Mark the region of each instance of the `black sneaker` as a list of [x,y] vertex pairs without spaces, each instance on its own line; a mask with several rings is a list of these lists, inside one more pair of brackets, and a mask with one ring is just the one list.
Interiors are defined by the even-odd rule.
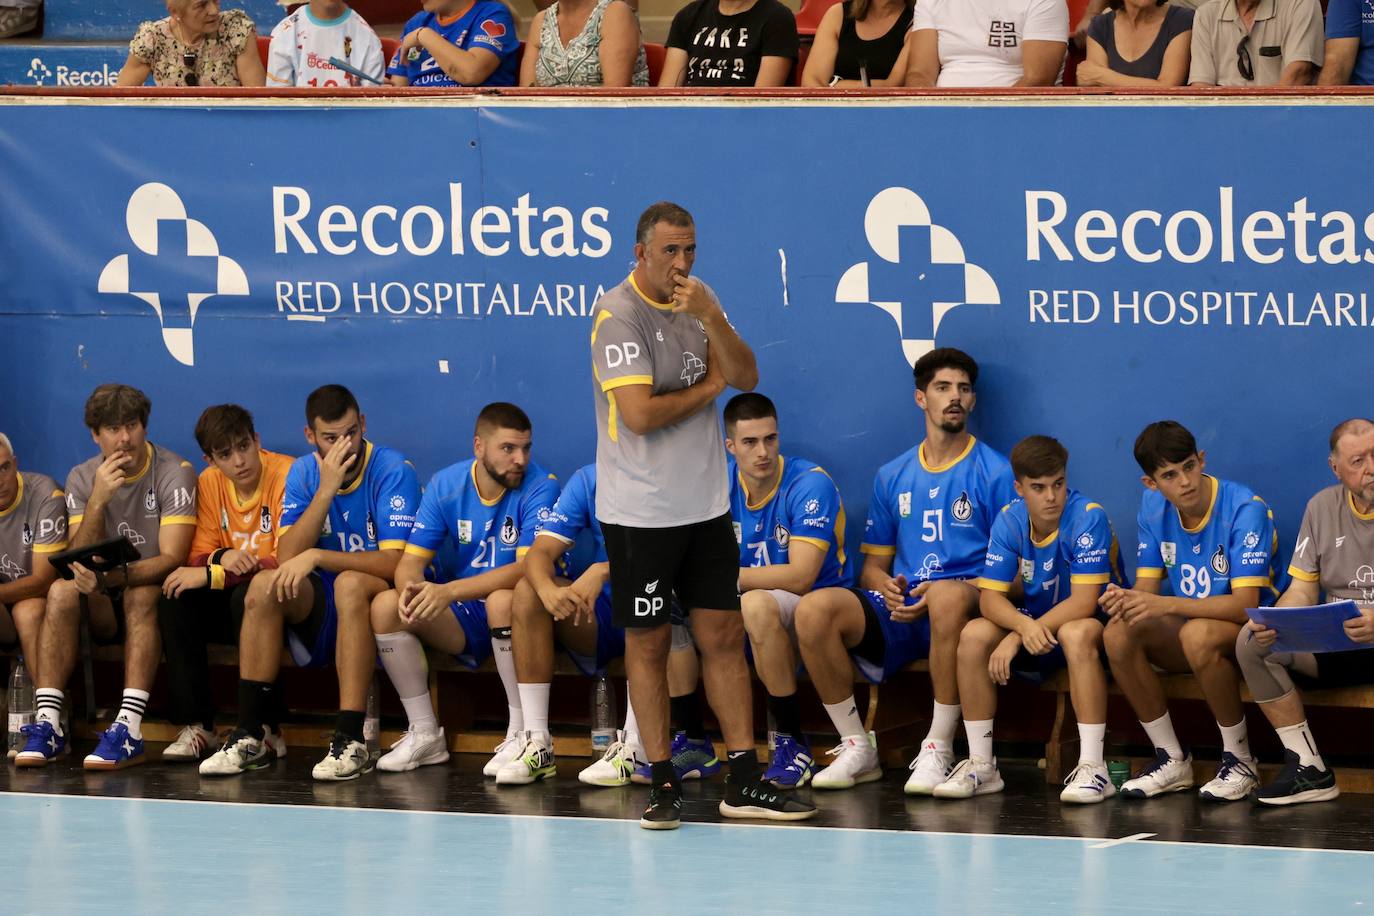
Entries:
[[1255,790],[1251,797],[1255,804],[1278,806],[1333,800],[1340,795],[1333,771],[1312,766],[1300,766],[1298,754],[1292,751],[1285,751],[1284,767],[1274,781]]
[[795,791],[783,791],[760,779],[747,783],[737,783],[727,775],[725,799],[720,803],[719,811],[722,816],[733,818],[754,818],[784,821],[795,821],[807,819],[815,815],[818,809],[808,801],[798,798]]
[[680,828],[681,820],[682,795],[680,786],[672,783],[651,786],[648,804],[640,820],[640,827],[652,830],[670,830]]

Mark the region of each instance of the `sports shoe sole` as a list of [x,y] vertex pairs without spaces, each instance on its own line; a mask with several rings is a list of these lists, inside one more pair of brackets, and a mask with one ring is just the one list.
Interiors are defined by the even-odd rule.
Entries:
[[881,780],[883,773],[882,768],[861,772],[848,781],[832,780],[821,781],[820,774],[811,780],[811,784],[814,789],[832,791],[849,789],[857,785]]
[[1257,785],[1248,790],[1244,794],[1234,797],[1230,797],[1208,793],[1205,789],[1199,791],[1199,798],[1204,801],[1213,804],[1223,804],[1243,801],[1259,786]]
[[503,776],[499,772],[495,779],[496,785],[526,785],[555,776],[557,771],[556,765],[536,770],[531,774],[511,775]]
[[1308,790],[1291,795],[1278,797],[1264,797],[1252,796],[1253,803],[1269,806],[1284,806],[1298,804],[1328,801],[1336,799],[1340,794],[1339,786],[1332,786],[1327,788]]
[[370,764],[350,774],[341,776],[326,775],[322,776],[317,774],[312,770],[312,780],[323,782],[336,782],[351,781],[373,771],[374,765]]
[[83,760],[83,767],[84,771],[105,772],[126,769],[146,763],[146,754],[140,754],[119,762],[100,759],[94,760],[87,758]]
[[593,776],[587,777],[585,769],[578,774],[578,780],[583,784],[595,787],[611,788],[622,787],[631,783],[631,775],[625,775],[618,777],[610,777],[604,778]]
[[788,783],[777,780],[764,780],[770,785],[782,791],[791,791],[802,788],[811,783],[814,774],[808,769],[796,783]]
[[721,801],[718,809],[721,816],[740,819],[762,819],[778,821],[798,821],[808,819],[819,813],[817,808],[799,811],[782,811],[750,805],[738,806],[731,805],[725,801]]
[[1111,797],[1115,797],[1116,791],[1109,794],[1104,792],[1100,793],[1095,793],[1091,796],[1077,797],[1069,796],[1062,792],[1060,796],[1061,803],[1068,804],[1087,805],[1100,803]]
[[28,757],[21,756],[16,757],[14,763],[17,768],[43,768],[54,762],[56,758],[51,758],[42,756]]
[[1157,797],[1162,795],[1194,789],[1194,784],[1189,781],[1184,783],[1177,783],[1164,787],[1152,794],[1148,794],[1142,790],[1122,788],[1119,794],[1123,799],[1142,800]]
[[643,829],[661,831],[678,829],[681,825],[681,820],[677,819],[669,821],[650,821],[641,817],[639,824]]
[[413,761],[402,767],[383,766],[380,759],[375,767],[378,772],[399,773],[410,772],[420,767],[447,763],[451,758],[451,753],[445,750],[440,754],[435,754]]
[[1005,784],[1000,777],[994,782],[981,783],[970,793],[962,792],[962,786],[956,789],[941,791],[942,786],[935,787],[930,794],[934,797],[949,800],[959,800],[1004,792]]

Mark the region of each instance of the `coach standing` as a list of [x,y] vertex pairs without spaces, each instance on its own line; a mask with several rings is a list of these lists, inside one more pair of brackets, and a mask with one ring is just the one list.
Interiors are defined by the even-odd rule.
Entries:
[[697,250],[692,215],[676,204],[661,202],[648,207],[637,222],[634,272],[596,302],[591,340],[598,434],[596,511],[607,547],[615,624],[626,627],[626,663],[630,695],[652,770],[652,787],[641,827],[672,830],[680,824],[681,788],[669,758],[667,664],[671,643],[670,611],[674,595],[688,613],[701,658],[708,698],[721,726],[730,759],[722,816],[798,820],[812,816],[816,809],[763,783],[754,746],[751,685],[744,655],[738,579],[738,549],[729,512],[727,469],[715,400],[727,385],[750,391],[759,377],[753,353],[732,328],[711,288],[690,275]]

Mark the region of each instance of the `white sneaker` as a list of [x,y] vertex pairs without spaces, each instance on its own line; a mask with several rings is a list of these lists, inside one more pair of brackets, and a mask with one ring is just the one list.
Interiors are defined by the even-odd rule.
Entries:
[[264,726],[264,737],[263,742],[266,747],[271,750],[274,756],[279,759],[287,757],[287,745],[283,735],[273,732],[270,726]]
[[212,733],[197,725],[187,725],[182,728],[174,741],[162,752],[161,759],[167,762],[191,762],[200,760],[206,756],[215,745],[215,738]]
[[952,749],[948,743],[940,741],[927,741],[909,768],[913,773],[905,783],[904,790],[907,795],[931,795],[936,787],[945,781],[954,762]]
[[1105,763],[1080,762],[1075,769],[1064,781],[1065,788],[1060,796],[1062,802],[1080,804],[1094,804],[1114,796],[1117,790],[1111,780]]
[[1238,801],[1246,798],[1260,785],[1254,767],[1257,763],[1255,759],[1243,760],[1228,752],[1224,752],[1217,775],[1200,789],[1199,795],[1205,800],[1216,802]]
[[934,787],[931,794],[935,797],[949,799],[964,799],[975,796],[999,793],[1004,790],[1004,783],[996,764],[996,758],[991,759],[972,757],[959,763],[940,784]]
[[379,758],[376,765],[379,770],[387,772],[408,772],[421,766],[444,763],[451,759],[444,731],[441,727],[437,732],[424,734],[411,731],[404,733],[399,740],[392,745],[388,753]]
[[[281,738],[266,730],[266,738],[260,741],[242,729],[234,729],[220,749],[199,764],[199,773],[204,776],[235,776],[247,771],[270,765],[276,758],[285,754],[284,743]],[[276,744],[281,745],[281,750],[277,751]]]
[[329,752],[312,770],[313,778],[320,781],[340,781],[354,779],[371,770],[374,764],[365,743],[352,739],[336,732],[332,739]]
[[843,790],[857,785],[882,779],[882,771],[876,748],[876,739],[873,732],[862,735],[849,736],[829,752],[835,759],[826,767],[814,775],[811,781],[813,787],[819,789]]
[[523,733],[522,745],[516,757],[503,765],[497,772],[495,780],[498,785],[525,785],[556,775],[556,761],[550,739],[543,734],[536,736],[531,732],[527,731]]
[[1164,793],[1187,790],[1194,786],[1191,755],[1187,755],[1181,760],[1172,759],[1165,750],[1157,747],[1155,759],[1137,776],[1125,782],[1121,788],[1122,798],[1137,799],[1151,798]]
[[627,736],[624,731],[617,731],[615,739],[602,757],[579,772],[578,777],[579,781],[588,785],[603,787],[617,787],[629,784],[635,769],[648,763],[640,745],[626,740]]
[[504,765],[517,757],[523,748],[523,733],[515,733],[508,735],[495,749],[494,754],[484,766],[483,772],[486,777],[495,777],[499,771]]

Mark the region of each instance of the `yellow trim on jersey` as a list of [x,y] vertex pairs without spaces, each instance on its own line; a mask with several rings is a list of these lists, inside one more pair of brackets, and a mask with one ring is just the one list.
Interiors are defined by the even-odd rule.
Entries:
[[827,553],[831,545],[827,540],[795,535],[790,536],[789,543],[795,541],[810,544]]
[[529,547],[518,547],[516,553],[517,559],[521,559],[528,553],[531,548]]
[[197,521],[196,517],[186,516],[165,516],[160,521],[160,527],[171,525],[179,525],[186,524],[195,525]]
[[209,588],[213,590],[222,590],[225,586],[225,571],[222,565],[213,564],[208,567],[210,574]]
[[1305,582],[1314,583],[1319,582],[1320,578],[1319,574],[1306,571],[1291,565],[1288,568],[1288,574],[1292,577]]
[[601,391],[608,392],[617,388],[632,385],[653,385],[653,377],[648,375],[635,375],[618,377],[601,383]]
[[998,580],[981,577],[974,581],[974,587],[981,589],[985,589],[1002,593],[1010,592],[1011,582],[1003,582]]
[[1109,573],[1103,573],[1099,574],[1071,574],[1070,579],[1071,584],[1105,584],[1109,582],[1111,577]]
[[628,277],[628,281],[634,290],[645,303],[661,311],[671,311],[676,307],[674,302],[661,303],[654,300],[645,294],[639,287],[632,271]]
[[842,570],[846,562],[845,541],[846,514],[841,500],[836,519],[836,523],[834,531],[835,542],[837,550],[837,560]]
[[474,488],[483,506],[490,507],[495,506],[507,494],[507,489],[503,486],[499,495],[492,500],[488,500],[482,496],[480,487],[477,480],[475,471],[477,462],[474,460],[470,466],[470,474]]
[[258,506],[266,476],[268,452],[264,449],[259,449],[260,463],[260,470],[257,484],[252,494],[240,502],[237,496],[237,490],[236,483],[220,472],[226,486],[230,504],[239,513]]
[[1184,531],[1190,534],[1195,534],[1203,530],[1209,522],[1219,496],[1219,481],[1210,475],[1203,476],[1212,482],[1212,495],[1207,509],[1200,523],[1195,527],[1191,528],[1183,524],[1181,513],[1175,506],[1175,512]]
[[378,542],[378,550],[405,550],[409,545],[405,540],[391,539]]
[[59,552],[68,548],[68,542],[64,541],[59,543],[42,545],[33,545],[32,552],[36,554],[46,554]]
[[610,441],[614,443],[618,442],[617,406],[614,393],[609,391],[605,392],[608,403],[607,431]]
[[436,555],[436,551],[431,550],[412,544],[407,543],[404,547],[404,553],[415,556],[427,561],[431,559]]
[[1230,581],[1230,586],[1232,589],[1245,587],[1253,587],[1264,588],[1270,586],[1270,578],[1266,576],[1254,577],[1235,578]]
[[353,483],[346,487],[339,490],[337,495],[349,495],[357,490],[366,476],[368,465],[372,456],[373,447],[371,441],[365,440],[365,446],[362,467]]
[[1059,534],[1059,530],[1057,526],[1051,534],[1047,536],[1042,540],[1037,541],[1034,536],[1034,532],[1033,523],[1028,520],[1028,534],[1034,547],[1040,548],[1048,546],[1056,540]]
[[[1353,515],[1358,519],[1364,521],[1374,520],[1374,511],[1368,514],[1364,514],[1358,511],[1355,506],[1353,500],[1353,495],[1346,489],[1347,503]],[[0,513],[1,517],[4,513]]]
[[137,475],[127,478],[121,486],[126,487],[134,484],[147,474],[153,463],[154,455],[154,449],[152,443],[145,441],[145,460],[143,466]]
[[0,518],[3,518],[13,512],[22,502],[24,491],[24,479],[22,473],[17,475],[18,485],[15,499],[8,508],[0,511]]
[[785,468],[785,456],[779,455],[777,461],[778,476],[774,486],[759,503],[750,503],[748,497],[748,488],[742,471],[736,470],[739,481],[746,495],[746,508],[750,511],[756,511],[766,506],[777,494],[781,485]]
[[1166,573],[1164,569],[1156,568],[1139,568],[1136,572],[1136,578],[1162,579],[1166,577]]
[[75,529],[81,522],[84,518],[84,514],[79,514],[81,515],[70,516],[68,522],[68,531]]
[[860,553],[878,556],[895,556],[896,552],[895,546],[887,546],[866,544],[861,544]]
[[[608,404],[607,435],[611,442],[618,442],[618,436],[616,420],[616,406],[614,396],[609,388],[602,388],[602,393],[606,396]],[[596,344],[597,333],[602,322],[612,317],[611,313],[603,309],[596,315],[590,337],[590,345],[593,349]],[[595,358],[592,358],[592,373],[597,385],[601,387],[601,381],[597,367]]]
[[953,467],[963,460],[970,453],[977,441],[976,437],[970,436],[967,445],[957,457],[943,465],[937,466],[932,466],[927,463],[924,452],[925,440],[918,447],[918,459],[923,469],[931,473],[940,473]]

